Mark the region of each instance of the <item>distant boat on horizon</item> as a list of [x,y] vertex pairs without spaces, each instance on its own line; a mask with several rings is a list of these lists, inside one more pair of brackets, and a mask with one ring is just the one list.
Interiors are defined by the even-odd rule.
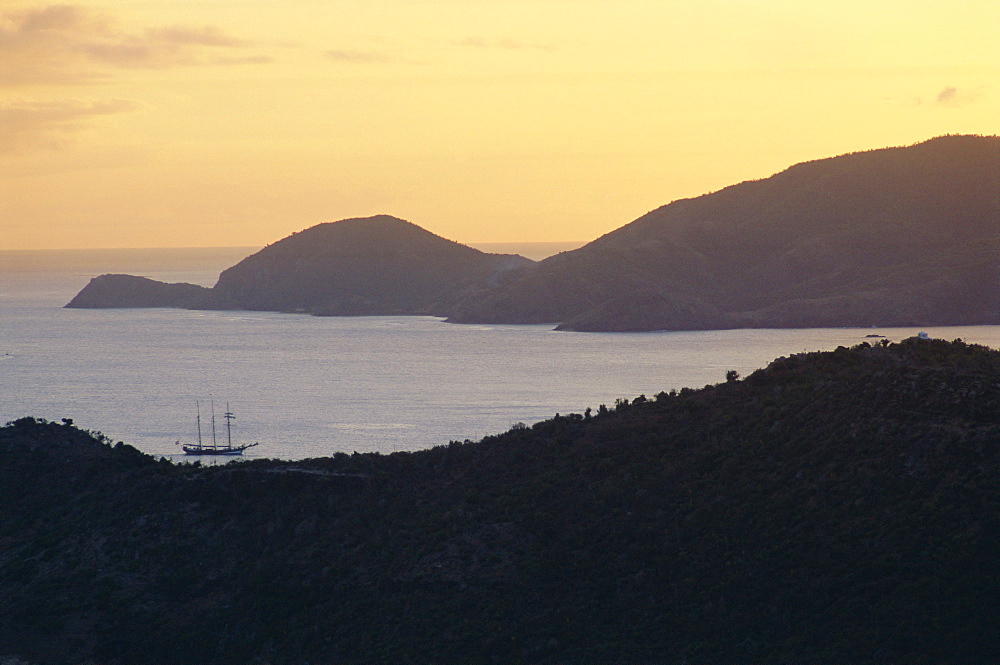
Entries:
[[211,412],[212,433],[211,444],[203,443],[201,425],[200,401],[196,401],[196,408],[197,414],[196,418],[198,438],[198,444],[180,444],[179,440],[174,445],[181,445],[185,454],[192,455],[240,455],[245,450],[258,445],[258,442],[241,445],[232,445],[232,422],[235,418],[227,403],[224,417],[226,424],[226,444],[220,445],[217,440],[215,421],[214,400],[212,403]]

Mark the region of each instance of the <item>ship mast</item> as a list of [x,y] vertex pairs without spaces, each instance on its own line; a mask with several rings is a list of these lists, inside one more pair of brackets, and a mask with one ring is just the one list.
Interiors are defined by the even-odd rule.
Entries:
[[200,401],[196,400],[196,404],[197,416],[196,420],[197,424],[198,442],[198,447],[201,448],[202,446],[202,436],[200,416]]
[[231,411],[230,412],[229,403],[226,403],[226,411],[224,417],[226,421],[227,441],[227,447],[232,448],[231,429],[231,422],[235,417]]
[[214,399],[211,403],[212,409],[212,439],[213,443],[212,447],[214,451],[217,448],[216,433],[216,424],[214,408]]

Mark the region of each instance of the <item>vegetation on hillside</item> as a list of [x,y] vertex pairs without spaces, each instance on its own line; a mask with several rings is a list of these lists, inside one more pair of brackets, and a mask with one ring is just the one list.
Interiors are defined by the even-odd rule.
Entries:
[[1000,353],[970,344],[912,340],[782,358],[741,380],[733,371],[720,384],[628,400],[513,428],[504,434],[412,453],[347,455],[297,462],[257,460],[222,466],[174,465],[72,426],[22,417],[0,430],[0,653],[38,664],[454,663],[623,664],[697,663],[908,664],[985,663],[1000,660],[1000,624],[995,611],[1000,575]]

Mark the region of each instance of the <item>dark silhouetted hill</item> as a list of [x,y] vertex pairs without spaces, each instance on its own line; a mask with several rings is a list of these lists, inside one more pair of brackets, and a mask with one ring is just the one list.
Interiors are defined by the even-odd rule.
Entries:
[[215,308],[219,302],[212,290],[201,286],[185,283],[164,283],[144,277],[119,274],[106,274],[94,278],[65,306],[69,308],[135,308],[158,307],[189,308]]
[[388,314],[425,314],[444,315],[458,298],[481,292],[498,284],[507,272],[531,264],[530,260],[514,255],[489,254],[440,237],[403,220],[383,215],[316,225],[267,247],[223,272],[214,290],[243,309],[258,310],[297,311],[331,315]]
[[562,329],[596,331],[764,327],[917,326],[1000,324],[1000,137],[946,136],[908,147],[877,150],[799,164],[765,180],[746,182],[694,199],[675,201],[581,248],[534,263],[519,256],[487,254],[437,236],[406,221],[384,215],[322,224],[285,238],[224,271],[213,290],[106,275],[94,280],[68,305],[75,307],[166,306],[303,312],[328,315],[433,314],[458,322],[513,323],[555,323]]
[[579,249],[542,260],[531,272],[455,309],[449,320],[460,322],[559,323],[561,328],[595,331],[753,327],[904,326],[1000,324],[1000,137],[946,136],[909,147],[878,150],[799,164],[765,180],[746,182],[701,197],[673,202]]
[[289,236],[265,248],[223,271],[212,290],[190,285],[164,284],[143,278],[108,274],[95,279],[67,306],[71,307],[155,307],[168,306],[198,309],[237,309],[311,313],[322,315],[446,315],[458,300],[478,295],[502,283],[509,274],[534,263],[517,255],[489,254],[440,237],[404,220],[384,215],[321,224]]
[[994,663],[1000,661],[1000,572],[1000,353],[968,344],[912,340],[782,358],[742,380],[628,400],[581,414],[564,415],[476,442],[456,443],[414,453],[347,455],[298,462],[256,461],[213,467],[174,465],[67,425],[22,418],[0,429],[0,657],[41,665],[392,663],[633,665],[661,663],[859,665]]

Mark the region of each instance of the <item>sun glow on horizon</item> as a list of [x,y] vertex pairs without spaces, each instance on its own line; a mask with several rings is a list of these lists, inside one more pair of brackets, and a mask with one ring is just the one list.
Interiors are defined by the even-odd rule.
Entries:
[[385,213],[406,219],[441,236],[468,244],[592,240],[663,204],[775,173],[795,163],[855,151],[915,143],[946,133],[996,134],[1000,129],[1000,63],[994,42],[1000,4],[978,2],[807,3],[715,0],[697,3],[644,0],[513,0],[509,2],[439,0],[307,1],[293,3],[101,0],[82,6],[13,1],[0,12],[0,249],[120,247],[261,246],[320,222]]

